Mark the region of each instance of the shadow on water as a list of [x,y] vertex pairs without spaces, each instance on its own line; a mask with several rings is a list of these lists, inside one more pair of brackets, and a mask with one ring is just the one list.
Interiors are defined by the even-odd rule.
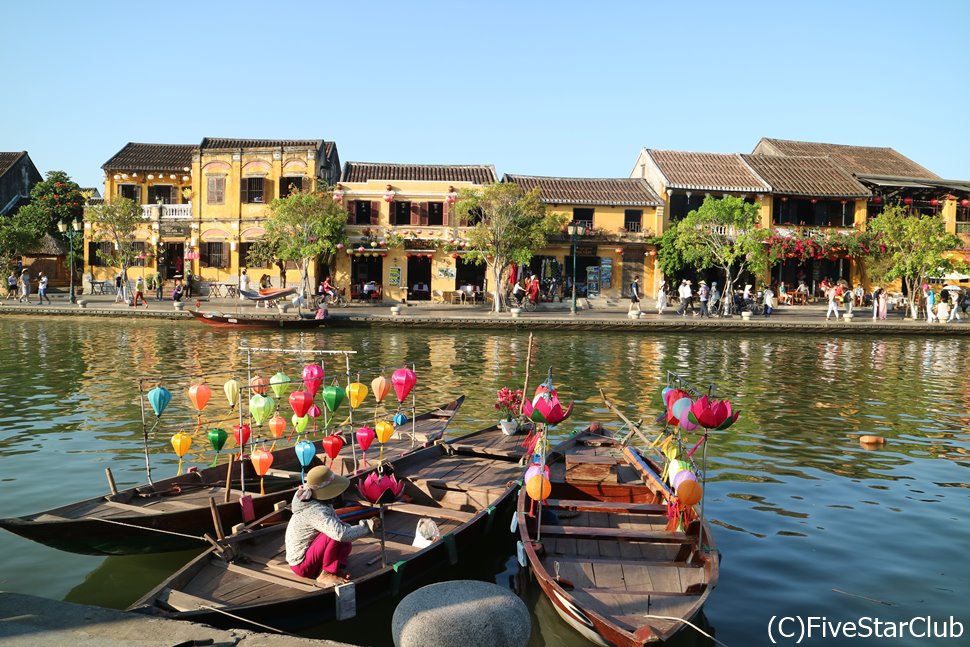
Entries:
[[[656,418],[666,370],[679,372],[699,384],[712,382],[744,413],[736,426],[710,435],[705,505],[723,558],[720,581],[704,610],[721,640],[730,645],[763,644],[768,619],[774,615],[822,615],[846,621],[866,614],[901,620],[920,614],[948,614],[970,625],[964,601],[970,594],[961,539],[970,533],[967,517],[970,447],[970,383],[965,379],[970,339],[865,337],[579,333],[538,331],[532,388],[552,365],[560,395],[577,403],[565,432],[596,420],[618,429],[597,395],[600,387],[633,419]],[[145,481],[142,433],[135,375],[212,374],[213,398],[203,415],[203,430],[229,417],[219,386],[231,374],[244,378],[242,345],[357,350],[353,365],[367,382],[378,368],[417,364],[419,404],[444,402],[463,392],[469,397],[451,429],[469,431],[495,422],[495,390],[522,384],[528,334],[516,332],[388,330],[241,333],[209,330],[183,322],[100,322],[54,318],[33,320],[0,318],[0,451],[4,464],[0,517],[27,514],[105,492],[104,467],[111,466],[120,487]],[[18,556],[6,565],[0,583],[7,590],[121,607],[139,596],[179,565],[175,555],[102,559],[61,553],[5,533],[0,534],[0,554]],[[173,386],[174,403],[150,438],[155,476],[174,474],[177,463],[168,440],[181,427],[193,434],[197,421],[184,395],[188,381]],[[393,603],[387,602],[350,623],[321,629],[326,637],[385,645]],[[537,644],[576,644],[574,635],[533,592]],[[451,577],[472,577],[507,584],[511,553],[504,546],[482,556],[485,567],[465,563]],[[187,464],[208,464],[213,459],[206,440],[198,434]],[[857,440],[865,433],[886,437],[886,446],[871,452]],[[279,369],[279,361],[261,359],[258,368],[270,376]],[[327,363],[328,380],[345,370]]]

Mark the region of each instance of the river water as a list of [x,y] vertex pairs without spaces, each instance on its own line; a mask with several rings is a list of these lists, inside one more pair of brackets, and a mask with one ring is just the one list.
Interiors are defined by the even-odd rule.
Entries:
[[[966,379],[970,340],[944,339],[762,335],[579,333],[537,331],[533,377],[552,367],[561,396],[577,403],[564,432],[596,420],[620,428],[597,394],[600,387],[633,419],[655,417],[667,371],[675,371],[701,386],[711,383],[743,413],[737,425],[710,438],[705,508],[722,555],[720,582],[706,605],[706,626],[730,647],[767,644],[771,617],[824,617],[831,623],[871,618],[894,623],[931,615],[934,621],[955,617],[970,636],[970,570],[966,558],[970,502],[970,382]],[[212,331],[187,322],[156,322],[7,316],[0,323],[0,517],[26,514],[106,492],[104,468],[110,466],[120,486],[145,482],[137,375],[222,373],[244,367],[243,346],[356,350],[354,370],[417,364],[419,406],[437,404],[464,392],[468,397],[452,428],[466,432],[495,422],[493,403],[498,387],[520,385],[524,377],[527,333],[379,330],[297,333]],[[103,558],[64,553],[0,532],[0,589],[122,608],[186,561],[192,553]],[[315,635],[367,644],[389,644],[390,602],[354,622],[319,629]],[[580,645],[584,642],[558,620],[548,603],[531,588],[526,595],[536,614],[532,645]],[[450,576],[479,577],[508,585],[515,570],[511,540]],[[173,413],[154,440],[154,476],[175,473],[177,461],[167,440],[180,426],[192,431],[192,416]],[[885,448],[868,451],[857,442],[862,433],[885,436]],[[927,640],[914,637],[891,641],[895,645],[924,645]],[[187,407],[187,397],[176,392],[172,407]],[[211,407],[224,407],[220,389],[215,388]],[[189,456],[193,465],[211,461],[211,454]],[[802,644],[844,644],[817,638]],[[681,644],[709,644],[686,637]],[[209,380],[216,388],[225,377]]]

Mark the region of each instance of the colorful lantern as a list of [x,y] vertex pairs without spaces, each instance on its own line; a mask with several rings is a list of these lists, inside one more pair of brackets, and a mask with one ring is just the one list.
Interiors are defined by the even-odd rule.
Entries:
[[297,443],[294,448],[297,458],[301,466],[301,477],[302,477],[306,469],[312,462],[316,453],[313,443],[307,440],[304,440]]
[[524,402],[523,414],[534,422],[544,423],[550,425],[555,425],[566,419],[571,413],[573,402],[564,410],[558,398],[557,392],[552,383],[551,369],[547,380],[536,389],[533,400]]
[[250,381],[250,386],[253,391],[261,395],[265,395],[269,384],[269,381],[264,377],[257,374]]
[[364,453],[372,443],[376,436],[376,433],[374,429],[370,427],[365,426],[360,428],[354,433],[358,444]]
[[320,408],[315,404],[310,406],[307,412],[307,416],[314,419],[320,416],[322,412]]
[[160,417],[172,399],[172,395],[165,387],[158,386],[148,391],[148,400],[153,411],[157,417]]
[[730,401],[710,399],[705,395],[692,404],[688,416],[691,421],[707,429],[718,429],[725,424],[729,427],[738,417],[740,412],[732,413]]
[[233,426],[233,433],[241,454],[245,445],[248,443],[251,433],[251,427],[247,424],[237,425],[239,424]]
[[684,480],[676,490],[678,502],[683,506],[692,506],[700,502],[703,494],[703,487],[695,480]]
[[961,199],[960,204],[962,207],[966,207],[970,206],[970,199],[964,198],[965,199]]
[[371,384],[371,388],[377,401],[381,403],[388,393],[391,385],[385,377],[382,375],[374,379]]
[[529,497],[535,501],[544,501],[551,495],[551,484],[549,479],[543,474],[534,474],[526,483],[526,491]]
[[696,476],[689,468],[684,470],[680,470],[671,480],[671,485],[675,492],[676,492],[682,483],[689,480],[698,481]]
[[399,402],[403,402],[416,383],[416,375],[410,368],[399,368],[392,375],[392,383]]
[[337,434],[333,434],[322,439],[322,445],[325,452],[330,459],[332,464],[333,461],[339,453],[344,444],[344,441],[341,435]]
[[397,412],[393,417],[393,423],[396,428],[402,426],[408,422],[407,416],[401,412]]
[[277,398],[281,398],[289,392],[290,385],[291,381],[289,377],[282,372],[278,372],[269,379],[270,386]]
[[322,384],[324,377],[324,370],[322,366],[315,364],[309,364],[304,367],[302,375],[304,382],[304,388],[311,396],[315,396]]
[[393,503],[403,492],[405,485],[405,481],[398,481],[393,474],[380,475],[376,472],[373,472],[357,484],[358,492],[368,501],[375,504],[384,504]]
[[183,431],[179,431],[171,437],[171,443],[175,453],[179,459],[177,475],[181,473],[182,465],[182,459],[192,445],[192,437]]
[[255,471],[260,478],[260,494],[265,496],[265,492],[263,480],[265,475],[271,467],[274,459],[272,453],[263,448],[256,448],[251,454],[250,459]]
[[394,426],[390,423],[386,421],[381,421],[377,423],[375,430],[376,436],[380,443],[384,444],[391,438],[394,432]]
[[331,385],[324,388],[322,394],[322,398],[325,408],[332,413],[336,410],[343,401],[345,397],[345,389],[335,385]]
[[208,433],[207,436],[212,447],[215,451],[216,455],[210,467],[214,467],[217,463],[219,457],[219,453],[224,446],[229,434],[224,429],[218,428],[211,428]]
[[256,392],[251,398],[249,405],[251,415],[257,426],[262,426],[263,422],[273,413],[275,407],[275,403],[272,398],[266,397]]
[[294,428],[297,433],[300,434],[304,432],[309,422],[309,418],[306,416],[298,416],[294,413],[291,419]]
[[289,403],[294,412],[297,417],[302,417],[306,416],[308,410],[312,404],[313,396],[305,391],[299,390],[292,392],[289,396]]
[[204,384],[192,385],[188,390],[188,397],[195,409],[201,413],[207,404],[211,396],[211,388]]
[[240,385],[238,381],[234,379],[231,379],[226,381],[223,388],[231,411],[239,402]]
[[281,438],[285,430],[286,422],[282,416],[274,415],[268,422],[269,429],[273,437],[277,439]]
[[908,205],[906,206],[912,205],[913,201],[912,197],[907,197],[903,199],[903,204]]
[[366,398],[369,392],[367,386],[358,382],[356,382],[349,385],[346,389],[350,407],[354,409],[358,408]]

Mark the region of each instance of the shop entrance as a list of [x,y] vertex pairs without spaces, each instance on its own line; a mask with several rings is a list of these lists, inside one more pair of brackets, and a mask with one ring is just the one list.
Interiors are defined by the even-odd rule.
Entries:
[[408,259],[406,277],[408,289],[408,300],[419,301],[431,300],[431,258],[422,256],[423,257],[412,257]]

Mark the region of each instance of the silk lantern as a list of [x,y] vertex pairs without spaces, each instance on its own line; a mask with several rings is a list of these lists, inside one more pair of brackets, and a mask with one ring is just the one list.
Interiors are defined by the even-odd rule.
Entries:
[[257,448],[251,454],[250,459],[255,471],[260,478],[260,494],[265,496],[264,477],[270,468],[274,460],[272,453],[263,448]]
[[336,410],[343,401],[345,397],[345,392],[343,388],[333,385],[331,385],[324,388],[322,394],[322,399],[325,407],[332,413]]
[[411,391],[416,383],[416,375],[410,368],[399,368],[392,375],[392,383],[399,402],[403,402],[404,400]]
[[324,370],[322,366],[314,364],[309,364],[304,367],[302,375],[304,383],[304,388],[311,396],[315,396],[322,384],[324,377]]
[[390,390],[390,382],[382,375],[374,379],[371,384],[371,388],[374,394],[375,399],[379,402],[382,402]]
[[281,438],[285,430],[286,422],[282,416],[274,415],[268,422],[269,429],[273,437],[277,439]]
[[358,382],[356,382],[349,385],[346,390],[350,407],[354,409],[358,408],[363,402],[369,393],[367,386]]
[[188,395],[189,399],[196,410],[201,413],[207,404],[211,396],[211,388],[204,384],[192,385],[188,390]]
[[331,467],[336,457],[339,453],[344,444],[343,438],[338,434],[333,434],[326,437],[321,441],[324,451],[331,460]]
[[157,386],[149,391],[147,397],[151,407],[157,418],[160,417],[172,399],[172,395],[165,387]]
[[252,391],[261,395],[265,395],[269,384],[268,379],[257,374],[250,381],[250,386]]
[[269,379],[270,386],[277,398],[281,398],[289,392],[290,384],[291,381],[289,377],[282,372],[278,372]]
[[239,402],[240,385],[238,381],[234,379],[229,379],[224,384],[223,388],[231,411]]
[[300,391],[295,391],[289,395],[289,401],[290,405],[293,410],[296,417],[305,417],[309,408],[312,404],[313,396],[306,391],[298,390]]
[[300,434],[304,432],[309,422],[309,418],[306,416],[298,416],[294,413],[291,419],[294,428],[297,433]]
[[171,443],[174,451],[179,459],[177,475],[181,474],[182,464],[182,459],[192,445],[192,437],[183,431],[179,431],[171,437]]
[[275,404],[272,398],[266,397],[257,393],[252,396],[249,403],[250,413],[257,426],[262,426],[263,422],[268,418],[275,408]]

